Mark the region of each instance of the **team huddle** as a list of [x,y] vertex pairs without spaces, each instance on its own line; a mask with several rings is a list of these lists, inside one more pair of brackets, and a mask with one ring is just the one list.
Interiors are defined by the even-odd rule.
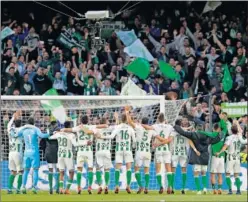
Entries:
[[[242,130],[237,121],[235,120],[228,133],[227,120],[227,114],[223,112],[220,116],[220,123],[214,124],[212,133],[194,129],[186,117],[176,121],[175,126],[166,123],[165,117],[162,112],[158,115],[156,124],[150,125],[148,117],[144,117],[140,120],[134,121],[130,114],[130,108],[127,106],[119,121],[119,116],[115,112],[115,125],[110,125],[106,118],[101,118],[99,125],[89,125],[88,116],[84,115],[81,118],[81,124],[77,126],[73,127],[71,121],[66,121],[62,129],[58,128],[56,122],[52,122],[46,133],[42,133],[40,129],[35,126],[35,122],[33,117],[29,117],[26,125],[22,126],[20,111],[16,112],[8,124],[8,130],[10,147],[9,158],[9,168],[12,174],[9,176],[8,191],[9,195],[13,193],[13,183],[15,178],[18,177],[16,192],[26,194],[27,192],[26,188],[28,176],[31,168],[33,173],[32,192],[37,194],[38,173],[40,165],[39,144],[39,138],[46,138],[46,148],[45,157],[47,161],[49,173],[48,178],[49,182],[50,194],[53,194],[53,178],[56,177],[56,193],[61,194],[70,194],[70,188],[74,178],[75,166],[77,170],[76,178],[77,182],[77,193],[81,194],[82,191],[81,182],[83,167],[87,166],[87,175],[88,193],[92,195],[93,173],[94,162],[93,153],[95,154],[96,180],[99,187],[97,193],[109,193],[108,187],[110,182],[110,178],[115,177],[115,188],[114,192],[118,194],[120,190],[119,185],[121,167],[125,162],[126,170],[126,180],[127,184],[126,189],[127,193],[131,193],[132,164],[134,163],[135,177],[139,187],[137,194],[143,193],[147,194],[149,190],[150,175],[149,173],[152,156],[152,150],[155,150],[156,177],[160,195],[164,192],[161,169],[164,165],[167,177],[167,194],[174,194],[175,170],[179,163],[181,170],[181,176],[182,184],[181,193],[185,195],[187,176],[186,172],[187,164],[194,165],[194,178],[197,191],[197,194],[206,194],[208,181],[205,175],[210,164],[211,182],[214,194],[222,194],[222,174],[226,173],[226,181],[229,188],[228,194],[232,194],[232,185],[230,176],[234,175],[237,188],[237,194],[241,194],[240,190],[241,182],[239,178],[240,172],[240,161],[239,152],[242,144],[247,144],[247,140],[242,138]],[[115,147],[115,175],[110,177],[110,170],[112,166],[111,152],[112,146],[112,141],[115,137],[116,142]],[[142,184],[140,169],[144,167],[145,184]],[[65,170],[69,172],[69,177],[64,185]],[[202,180],[203,190],[201,190],[199,177],[201,174]],[[74,163],[74,154],[77,150],[76,165]],[[102,177],[102,169],[104,172],[104,184]],[[216,187],[216,174],[218,177],[218,184]],[[135,157],[133,157],[132,150],[135,150]],[[95,153],[93,150],[93,144],[95,144]],[[209,153],[209,146],[211,150]]]

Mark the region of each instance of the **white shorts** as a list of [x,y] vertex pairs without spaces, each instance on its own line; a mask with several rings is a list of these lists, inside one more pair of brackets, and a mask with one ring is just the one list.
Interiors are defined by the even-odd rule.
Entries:
[[104,168],[105,169],[110,169],[112,166],[111,158],[111,154],[110,151],[97,151],[96,154],[96,164],[98,169]]
[[74,170],[74,165],[73,158],[58,158],[58,167],[60,171],[64,171],[66,169],[69,171]]
[[17,152],[10,152],[9,155],[9,169],[10,171],[14,171],[18,172],[23,170],[23,155],[21,153]]
[[235,156],[233,159],[232,155],[228,154],[227,153],[226,169],[226,173],[232,174],[239,173],[240,173],[240,158]]
[[145,167],[150,167],[151,157],[151,153],[149,152],[136,152],[135,157],[135,166],[140,167],[144,166]]
[[88,167],[89,168],[93,168],[93,152],[81,152],[77,154],[77,167],[83,167],[83,164],[86,163],[87,163]]
[[219,157],[219,158],[215,156],[212,156],[211,159],[210,168],[210,172],[213,173],[217,174],[218,173],[225,173],[225,166],[224,157]]
[[187,156],[184,156],[172,155],[172,167],[175,168],[176,168],[178,164],[182,167],[187,167]]
[[196,164],[198,165],[194,165],[194,172],[207,172],[207,165],[200,165]]
[[116,154],[115,159],[115,163],[122,164],[123,162],[128,163],[132,163],[133,161],[133,156],[132,151],[117,151]]
[[158,163],[171,164],[171,153],[165,152],[167,153],[161,152],[157,153],[155,153],[155,162]]
[[55,173],[58,167],[58,164],[56,163],[48,163],[48,169],[54,169]]

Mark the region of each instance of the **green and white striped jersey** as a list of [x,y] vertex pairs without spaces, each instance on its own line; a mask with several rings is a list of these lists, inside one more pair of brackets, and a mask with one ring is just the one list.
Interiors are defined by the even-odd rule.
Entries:
[[[84,143],[85,141],[89,141],[93,142],[94,137],[95,136],[86,134],[81,130],[82,126],[77,126],[73,128],[72,131],[77,133],[77,140],[78,144]],[[81,146],[77,148],[77,150],[79,153],[82,152],[92,152],[93,150],[93,149],[92,145],[83,145],[85,146]],[[96,127],[96,125],[83,125],[83,127],[87,128],[89,130],[93,130],[95,133]]]
[[112,135],[106,136],[101,136],[101,138],[106,139],[114,139],[112,138],[116,137],[116,152],[121,151],[132,151],[131,144],[132,140],[134,145],[136,142],[135,133],[134,129],[130,126],[124,123],[121,124],[117,125],[111,134]]
[[179,156],[187,156],[187,152],[189,148],[189,141],[186,137],[182,136],[179,134],[175,132],[172,132],[171,136],[173,137],[173,140],[171,145],[172,155]]
[[[171,136],[173,129],[173,127],[171,125],[163,123],[159,123],[161,124],[154,124],[153,127],[155,131],[160,137],[165,138],[169,138],[169,136]],[[162,145],[156,148],[156,153],[160,153],[161,152],[166,153],[170,153],[170,149],[168,144],[164,144],[166,145]]]
[[59,132],[49,137],[50,140],[55,139],[59,140],[58,141],[58,157],[61,158],[73,158],[73,145],[76,146],[77,146],[76,138],[74,134],[72,133]]
[[243,135],[230,135],[232,136],[228,136],[225,142],[225,145],[228,145],[227,151],[226,149],[227,154],[232,155],[233,158],[239,158],[240,152],[240,151],[242,144],[247,144],[247,139],[243,139],[242,136]]
[[[111,149],[111,139],[96,139],[96,150],[97,152],[104,151],[110,151]],[[109,126],[111,127],[100,129],[98,129],[97,132],[98,132],[102,135],[101,136],[107,137],[105,136],[110,136],[113,130],[114,130],[114,126]]]
[[136,140],[136,151],[139,152],[150,152],[151,145],[151,141],[153,137],[157,136],[157,135],[154,130],[147,130],[140,124],[135,124]]
[[7,130],[9,138],[9,152],[14,152],[23,153],[23,137],[16,137],[17,133],[18,135],[19,128],[17,128],[13,126],[14,118],[15,117],[12,117],[7,126]]

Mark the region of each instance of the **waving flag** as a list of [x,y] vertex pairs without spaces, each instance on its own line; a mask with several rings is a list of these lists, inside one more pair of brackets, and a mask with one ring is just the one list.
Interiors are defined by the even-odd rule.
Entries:
[[136,41],[129,46],[124,48],[124,52],[128,54],[130,57],[134,57],[141,58],[145,59],[149,61],[153,61],[154,59],[154,58],[147,49],[144,45],[140,40],[141,39],[137,39]]
[[7,27],[5,27],[1,32],[1,40],[2,40],[11,35],[15,33],[11,28]]
[[206,13],[210,11],[213,11],[223,3],[219,1],[208,1],[205,5],[204,9],[203,10],[202,14]]
[[233,81],[229,71],[229,69],[227,65],[228,64],[225,64],[224,69],[224,76],[222,81],[223,85],[223,89],[225,92],[229,92],[232,88],[233,84]]
[[159,61],[159,67],[161,71],[164,75],[170,79],[175,80],[179,80],[179,76],[172,66],[168,64],[163,61]]
[[125,46],[129,46],[134,43],[137,39],[137,35],[136,37],[134,30],[130,30],[132,31],[116,31],[116,33],[117,35],[124,44]]
[[146,79],[148,76],[150,72],[150,65],[148,61],[142,58],[138,58],[132,62],[127,66],[125,68],[126,70],[131,72],[135,75],[142,79]]
[[[65,110],[60,100],[41,100],[41,104],[45,111],[50,112],[51,110],[52,115],[63,125],[67,118]],[[43,96],[49,96],[53,95],[54,96],[58,96],[58,94],[56,90],[52,88],[44,93]]]

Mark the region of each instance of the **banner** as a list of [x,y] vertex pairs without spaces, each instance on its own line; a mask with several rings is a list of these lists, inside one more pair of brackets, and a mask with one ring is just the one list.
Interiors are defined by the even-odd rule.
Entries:
[[222,111],[227,113],[228,115],[228,117],[240,117],[247,114],[248,113],[248,109],[247,102],[238,102],[236,103],[222,103],[221,105],[221,109]]
[[149,61],[153,61],[154,59],[154,58],[147,49],[144,45],[140,40],[141,39],[137,39],[136,41],[129,46],[124,48],[124,52],[128,54],[131,57],[141,58],[145,59]]
[[66,48],[71,49],[72,47],[76,47],[80,49],[78,50],[81,51],[85,49],[84,44],[85,46],[85,41],[83,40],[79,42],[80,41],[78,41],[74,38],[73,38],[72,34],[67,31],[63,31],[65,32],[61,33],[57,39],[58,42],[66,47]]
[[[39,175],[38,188],[41,190],[49,190],[48,175],[48,165],[43,161],[39,170]],[[8,189],[8,178],[10,174],[8,167],[8,161],[1,161],[1,189]],[[159,186],[156,179],[156,171],[154,162],[151,162],[150,169],[150,179],[149,190],[159,190]],[[189,165],[187,167],[187,173],[186,190],[196,190],[193,174],[193,166]],[[241,188],[242,192],[247,190],[247,164],[241,164],[241,174],[240,178],[242,182]],[[177,167],[175,174],[175,181],[174,185],[176,190],[180,190],[182,185],[181,172],[181,168]],[[125,166],[122,166],[120,176],[120,189],[125,190],[126,188],[126,170]],[[110,180],[109,189],[114,191],[115,185],[115,171],[113,167],[110,170]],[[82,179],[81,183],[82,189],[88,189],[87,180],[87,170],[83,167],[82,175]],[[132,172],[131,189],[135,190],[139,189],[135,178],[134,168],[132,168]],[[28,177],[27,185],[27,189],[32,188],[32,170]],[[73,183],[71,187],[72,190],[76,191],[77,189],[76,173],[75,171]],[[93,171],[94,172],[93,189],[96,190],[99,188],[96,182],[95,167]],[[166,178],[166,174],[163,170],[162,173],[163,184],[165,188],[167,183]],[[226,190],[228,189],[225,178],[224,176],[223,181],[223,185],[222,189]],[[233,176],[231,178],[233,190],[236,190],[236,186],[234,184],[235,180]],[[141,170],[142,185],[145,183],[144,178],[144,174]],[[16,189],[17,183],[17,178],[15,178],[14,186]],[[54,177],[53,186],[57,185]],[[212,184],[208,183],[208,189],[211,189],[211,185]],[[208,172],[207,175],[208,179],[210,179],[210,175]],[[66,176],[68,178],[68,172]],[[75,169],[76,172],[76,166]]]
[[11,35],[15,33],[11,28],[7,27],[5,27],[1,32],[1,40],[2,40]]
[[116,31],[116,33],[117,35],[124,44],[125,46],[129,46],[134,43],[137,39],[137,37],[133,29],[130,31]]

